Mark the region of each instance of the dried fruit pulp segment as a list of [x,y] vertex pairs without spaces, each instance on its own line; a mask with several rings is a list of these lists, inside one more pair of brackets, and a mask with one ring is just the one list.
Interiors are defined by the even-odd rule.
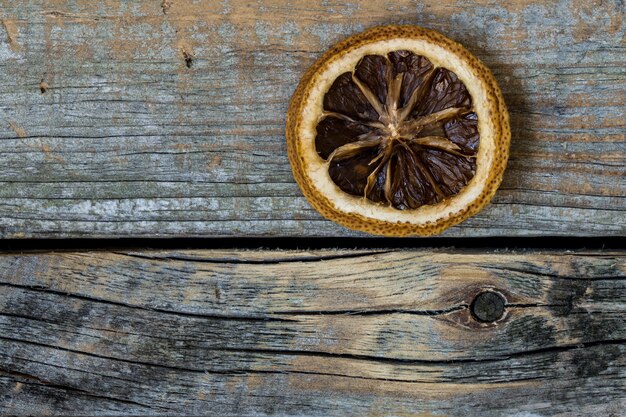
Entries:
[[405,50],[398,50],[385,55],[366,55],[359,62],[353,72],[346,72],[337,77],[323,98],[324,112],[317,127],[316,148],[320,157],[328,160],[330,178],[345,192],[355,195],[362,195],[372,201],[387,203],[398,209],[413,209],[425,204],[437,203],[459,192],[475,174],[475,155],[478,145],[477,116],[471,110],[471,98],[465,86],[454,73],[444,68],[437,68],[426,58]]

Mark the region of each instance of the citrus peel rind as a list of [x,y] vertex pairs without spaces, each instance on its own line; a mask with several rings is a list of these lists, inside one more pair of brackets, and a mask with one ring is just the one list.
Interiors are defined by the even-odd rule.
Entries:
[[[493,197],[501,181],[507,161],[510,141],[510,131],[508,113],[500,90],[491,72],[475,57],[459,44],[434,31],[414,26],[384,26],[374,28],[341,41],[324,54],[304,75],[292,97],[287,116],[286,132],[288,152],[294,176],[303,193],[313,207],[325,217],[349,228],[373,234],[392,236],[420,235],[425,236],[437,234],[479,212]],[[324,97],[338,77],[353,70],[365,55],[385,55],[402,50],[427,58],[436,68],[444,68],[454,73],[465,86],[471,97],[472,107],[478,118],[477,126],[480,140],[475,159],[475,173],[459,192],[433,204],[425,204],[415,208],[400,210],[389,204],[382,204],[345,192],[334,182],[329,173],[329,161],[322,158],[316,149],[316,129],[324,113]]]

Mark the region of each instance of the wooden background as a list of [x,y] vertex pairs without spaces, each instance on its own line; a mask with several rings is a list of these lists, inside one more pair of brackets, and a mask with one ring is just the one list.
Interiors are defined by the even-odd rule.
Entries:
[[[10,255],[0,256],[0,397],[6,414],[116,415],[323,416],[469,416],[622,416],[626,401],[626,258],[623,252],[579,252],[570,254],[541,252],[483,254],[458,250],[368,251],[194,251],[135,251]],[[481,326],[469,315],[468,306],[477,292],[490,288],[505,294],[508,303],[503,320]]]
[[[623,0],[588,1],[386,0],[186,0],[0,0],[0,238],[29,240],[54,238],[325,237],[329,250],[194,250],[6,251],[0,254],[0,415],[436,416],[623,416],[626,405],[626,250],[396,249],[330,249],[343,237],[363,237],[325,220],[308,205],[291,176],[283,130],[288,99],[306,68],[334,42],[376,24],[409,23],[433,28],[464,44],[495,72],[510,110],[513,136],[510,163],[498,195],[482,213],[443,234],[462,247],[469,237],[487,237],[514,247],[519,237],[571,236],[579,247],[606,237],[623,249],[626,233],[626,73]],[[505,317],[493,323],[478,323],[469,312],[474,296],[489,289],[506,298]]]
[[325,50],[343,37],[377,24],[412,23],[435,29],[464,44],[493,70],[510,109],[513,135],[510,163],[503,184],[493,203],[484,212],[447,232],[447,236],[506,236],[539,235],[617,236],[626,234],[626,152],[624,130],[626,93],[623,0],[589,1],[504,2],[460,0],[437,1],[275,0],[132,1],[3,0],[0,9],[0,143],[0,236],[11,238],[31,237],[276,236],[358,236],[324,219],[308,205],[293,180],[286,153],[284,125],[288,100],[304,70]]

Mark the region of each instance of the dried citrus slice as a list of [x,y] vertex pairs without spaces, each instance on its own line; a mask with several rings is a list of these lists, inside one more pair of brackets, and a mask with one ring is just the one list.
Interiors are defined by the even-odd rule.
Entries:
[[325,53],[305,74],[293,95],[287,117],[286,132],[289,156],[295,178],[307,199],[322,215],[347,227],[371,233],[392,236],[436,234],[480,211],[491,199],[500,183],[507,162],[510,137],[508,114],[499,87],[489,70],[462,46],[436,32],[415,26],[385,26],[372,29],[344,40]]

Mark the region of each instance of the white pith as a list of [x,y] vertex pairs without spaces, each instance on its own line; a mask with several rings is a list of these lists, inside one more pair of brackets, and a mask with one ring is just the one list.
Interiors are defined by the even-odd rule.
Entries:
[[[356,213],[374,219],[393,222],[406,222],[414,224],[423,224],[445,218],[465,208],[478,198],[486,185],[486,181],[492,168],[494,151],[494,127],[490,117],[495,111],[485,95],[487,87],[470,66],[452,52],[428,41],[419,39],[395,38],[397,39],[374,42],[357,48],[346,53],[323,70],[314,75],[311,84],[313,86],[303,98],[304,104],[301,122],[297,136],[302,152],[304,172],[320,194],[326,196],[337,209],[344,212]],[[473,109],[478,116],[478,129],[480,137],[479,147],[476,157],[476,174],[460,193],[434,205],[425,205],[413,210],[400,210],[356,196],[345,193],[329,177],[327,161],[320,158],[315,149],[316,128],[323,111],[323,98],[336,78],[344,72],[353,71],[359,60],[364,56],[370,54],[384,55],[395,50],[407,50],[426,57],[437,67],[443,67],[455,73],[465,85],[472,98]]]

